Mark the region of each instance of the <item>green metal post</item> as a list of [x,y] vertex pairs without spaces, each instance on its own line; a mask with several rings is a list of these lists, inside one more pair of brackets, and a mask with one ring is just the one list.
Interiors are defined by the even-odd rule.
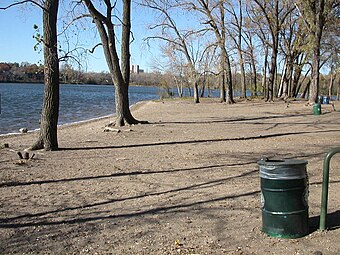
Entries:
[[325,230],[326,228],[327,207],[328,200],[328,196],[329,176],[329,171],[330,161],[333,156],[337,153],[340,153],[340,147],[339,147],[332,149],[325,157],[323,167],[323,176],[322,191],[321,204],[320,221],[319,230]]

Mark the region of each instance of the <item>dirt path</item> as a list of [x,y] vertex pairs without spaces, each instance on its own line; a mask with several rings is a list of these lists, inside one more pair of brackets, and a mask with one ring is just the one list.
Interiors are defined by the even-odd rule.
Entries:
[[[137,119],[148,120],[150,124],[121,128],[119,132],[102,132],[109,119],[104,119],[76,125],[65,126],[59,129],[59,146],[63,149],[56,152],[37,151],[34,159],[20,165],[15,151],[22,151],[34,142],[36,134],[29,134],[0,138],[0,253],[105,254],[323,254],[340,254],[340,217],[340,153],[333,157],[331,164],[328,225],[331,229],[324,232],[316,231],[319,222],[323,156],[332,148],[340,146],[340,111],[332,112],[330,105],[323,106],[324,115],[316,116],[311,115],[311,107],[305,106],[303,102],[292,102],[288,105],[282,102],[266,103],[259,101],[243,102],[233,105],[221,104],[213,100],[207,100],[199,104],[183,101],[170,100],[163,102],[146,102],[135,108],[133,114]],[[308,161],[310,234],[300,239],[282,239],[270,237],[261,232],[260,181],[257,162],[263,157],[304,159]],[[9,148],[2,148],[5,143],[9,143]],[[340,110],[340,102],[334,106]]]

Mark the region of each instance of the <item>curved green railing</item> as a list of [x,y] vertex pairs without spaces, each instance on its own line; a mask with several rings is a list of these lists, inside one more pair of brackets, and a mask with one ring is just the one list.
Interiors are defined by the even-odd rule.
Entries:
[[329,176],[329,171],[330,161],[333,156],[338,153],[340,153],[340,147],[338,147],[331,150],[331,151],[326,154],[323,165],[323,176],[322,189],[321,204],[320,221],[319,230],[325,230],[326,228],[327,208],[328,200],[328,196]]

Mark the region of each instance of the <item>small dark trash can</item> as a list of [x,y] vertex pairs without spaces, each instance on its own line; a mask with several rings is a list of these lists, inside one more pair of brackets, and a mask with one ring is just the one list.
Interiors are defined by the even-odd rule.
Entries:
[[315,103],[313,106],[313,114],[316,115],[321,115],[322,110],[321,109],[321,104],[319,103]]
[[307,161],[301,160],[273,160],[263,159],[258,162],[260,172],[261,184],[262,223],[262,231],[267,234],[274,237],[291,238],[297,238],[309,234],[309,227],[308,220],[309,216],[308,211],[308,178],[306,169]]

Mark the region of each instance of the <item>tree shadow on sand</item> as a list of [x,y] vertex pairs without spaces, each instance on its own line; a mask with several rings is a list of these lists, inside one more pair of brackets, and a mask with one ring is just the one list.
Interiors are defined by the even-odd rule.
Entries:
[[242,163],[218,164],[187,168],[170,169],[166,170],[143,170],[137,171],[121,172],[108,174],[104,175],[88,176],[84,176],[72,178],[59,179],[43,180],[24,181],[20,182],[13,181],[0,183],[0,188],[5,187],[22,186],[37,185],[53,183],[58,183],[71,182],[89,180],[103,179],[110,178],[129,176],[147,175],[158,174],[174,173],[179,172],[186,172],[198,170],[202,170],[220,168],[224,167],[243,166],[252,164],[257,161],[249,161]]
[[[236,175],[224,178],[196,184],[169,190],[156,192],[144,193],[140,195],[107,200],[90,204],[72,207],[62,208],[55,210],[48,211],[37,213],[27,214],[14,217],[0,218],[0,228],[17,228],[37,226],[59,225],[66,224],[76,224],[96,221],[110,219],[114,219],[136,217],[151,214],[173,212],[187,209],[193,207],[225,200],[248,196],[254,196],[259,194],[259,190],[238,194],[224,196],[211,199],[196,201],[189,203],[185,203],[158,207],[147,210],[111,215],[87,217],[78,217],[70,219],[55,220],[53,214],[56,218],[60,218],[60,212],[75,211],[81,209],[86,209],[99,206],[111,204],[128,200],[141,199],[145,197],[156,196],[173,193],[180,192],[187,190],[193,190],[205,187],[209,187],[209,188],[220,185],[230,180],[254,174],[258,169]],[[13,221],[20,221],[14,224]],[[47,218],[43,217],[49,215]]]
[[187,140],[185,141],[173,141],[163,142],[147,143],[137,144],[110,146],[94,146],[86,147],[60,148],[60,150],[68,151],[83,150],[88,150],[111,149],[133,148],[140,147],[158,146],[173,145],[188,144],[207,143],[217,142],[236,141],[241,141],[254,140],[272,138],[288,136],[299,135],[310,134],[325,133],[336,132],[340,132],[340,129],[331,129],[329,130],[307,131],[286,132],[269,134],[255,136],[241,137],[226,138],[210,139]]

